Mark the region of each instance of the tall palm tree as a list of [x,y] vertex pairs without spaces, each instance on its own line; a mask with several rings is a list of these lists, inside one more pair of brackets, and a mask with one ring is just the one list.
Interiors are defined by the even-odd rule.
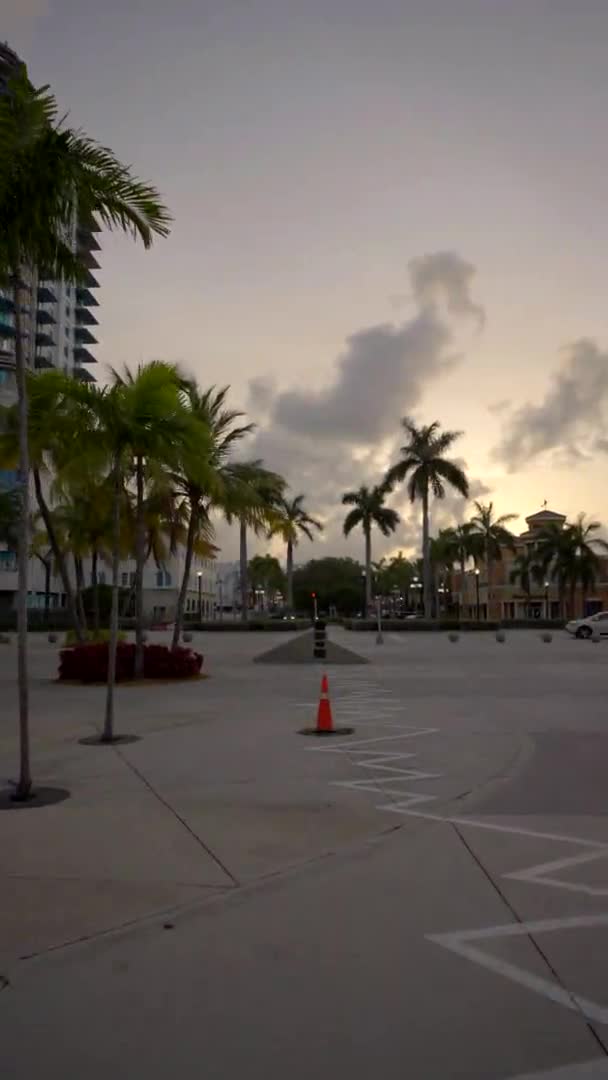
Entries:
[[145,365],[139,365],[135,373],[125,367],[124,375],[113,370],[114,384],[122,388],[121,403],[131,430],[130,439],[132,463],[136,489],[135,514],[135,626],[136,634],[135,677],[142,677],[144,660],[143,591],[143,578],[146,542],[145,501],[146,486],[167,466],[178,461],[180,443],[192,442],[193,430],[192,417],[184,407],[182,400],[183,381],[175,366],[161,361],[154,361]]
[[185,550],[184,569],[178,599],[173,635],[172,648],[176,647],[179,641],[196,542],[199,537],[210,544],[213,536],[210,514],[214,507],[225,508],[228,502],[234,507],[243,486],[231,456],[241,440],[253,431],[253,425],[239,423],[244,414],[227,406],[228,387],[200,390],[195,381],[189,380],[183,384],[187,409],[192,422],[191,436],[181,448],[177,465],[170,473],[175,493],[185,507],[188,523]]
[[270,536],[279,535],[287,547],[286,557],[287,604],[288,610],[293,610],[293,553],[302,535],[313,541],[313,530],[320,532],[324,529],[321,522],[309,515],[304,506],[305,494],[300,494],[294,497],[283,497],[278,508],[278,514],[269,531]]
[[[282,497],[286,485],[283,477],[265,468],[261,459],[244,463],[240,466],[241,476],[245,485],[238,493],[238,505],[235,509],[239,522],[239,543],[241,619],[244,623],[248,620],[249,597],[249,567],[247,538],[248,530],[252,529],[255,535],[267,534],[280,515]],[[228,520],[232,516],[229,509]]]
[[584,514],[580,514],[575,523],[567,524],[563,529],[559,526],[551,525],[542,530],[539,536],[537,551],[538,559],[544,573],[549,574],[557,583],[561,605],[565,589],[569,589],[569,609],[570,617],[575,617],[575,601],[577,588],[580,584],[583,595],[594,586],[600,567],[598,551],[608,552],[608,544],[600,538],[592,535],[601,527],[599,522],[594,521],[586,522]]
[[530,600],[533,584],[538,584],[544,577],[543,570],[536,551],[528,547],[526,550],[519,552],[514,560],[510,574],[510,583],[519,584],[526,597],[526,616],[529,617]]
[[502,560],[503,549],[514,550],[514,536],[507,527],[508,523],[516,519],[518,515],[510,513],[495,517],[493,502],[485,504],[475,500],[474,504],[477,514],[470,520],[474,531],[483,547],[483,554],[486,570],[486,584],[488,600],[486,614],[491,619],[491,608],[492,568],[494,563]]
[[27,613],[29,533],[29,507],[28,404],[21,304],[25,276],[35,270],[51,277],[75,281],[84,278],[85,268],[69,244],[76,208],[81,216],[97,214],[104,225],[131,233],[149,247],[155,235],[167,235],[170,217],[153,188],[135,179],[110,151],[57,121],[57,104],[46,86],[36,90],[29,81],[24,65],[10,81],[6,93],[0,97],[0,277],[10,280],[13,295],[16,380],[17,384],[19,451],[18,482],[21,497],[18,551],[18,594],[17,603],[20,755],[19,779],[14,797],[22,801],[29,797],[32,783],[29,742],[29,703],[27,649]]
[[401,460],[389,469],[386,476],[386,484],[390,489],[408,479],[407,490],[410,502],[421,501],[422,513],[423,587],[425,617],[430,618],[432,610],[432,578],[429,537],[429,496],[439,499],[445,498],[447,484],[466,498],[469,490],[468,480],[462,468],[454,461],[444,456],[462,433],[454,431],[441,432],[438,421],[419,428],[407,417],[402,420],[402,425],[408,437],[407,443],[400,449]]
[[371,533],[374,524],[386,538],[394,532],[400,520],[399,514],[394,510],[384,505],[388,491],[384,485],[377,485],[371,488],[364,485],[358,489],[346,492],[342,498],[342,504],[353,507],[345,517],[343,525],[344,536],[348,536],[353,529],[360,525],[363,531],[365,540],[365,557],[366,579],[365,585],[366,617],[372,602],[372,556]]
[[466,569],[470,559],[479,557],[481,550],[480,539],[471,522],[459,524],[445,531],[449,536],[452,561],[459,563],[460,573],[460,584],[459,611],[463,611],[466,592]]

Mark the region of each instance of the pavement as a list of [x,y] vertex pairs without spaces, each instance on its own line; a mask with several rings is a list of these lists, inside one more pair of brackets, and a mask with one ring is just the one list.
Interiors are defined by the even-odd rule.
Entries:
[[[300,737],[297,729],[314,721],[321,671],[312,665],[258,665],[254,657],[286,641],[284,634],[200,634],[194,644],[205,653],[206,680],[176,685],[123,686],[117,692],[118,729],[142,738],[116,747],[84,746],[77,741],[102,727],[103,689],[55,684],[57,648],[32,634],[32,744],[36,783],[70,789],[71,798],[56,805],[0,812],[0,1049],[6,1073],[20,1080],[40,1072],[59,1077],[188,1077],[309,1080],[311,1075],[387,1080],[448,1078],[573,1080],[608,1076],[608,828],[605,774],[608,763],[607,644],[574,641],[559,633],[549,645],[530,631],[511,632],[502,645],[490,634],[464,634],[453,644],[444,634],[418,633],[354,635],[332,628],[332,641],[367,658],[366,666],[327,665],[335,721],[356,728],[352,736],[318,741]],[[17,758],[15,644],[0,647],[0,787],[14,775]]]

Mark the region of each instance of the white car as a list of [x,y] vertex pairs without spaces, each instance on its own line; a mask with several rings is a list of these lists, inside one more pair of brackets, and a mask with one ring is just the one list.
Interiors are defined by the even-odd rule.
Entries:
[[595,631],[602,636],[608,636],[608,612],[599,612],[589,617],[570,621],[565,626],[567,632],[578,638],[585,639],[590,639]]

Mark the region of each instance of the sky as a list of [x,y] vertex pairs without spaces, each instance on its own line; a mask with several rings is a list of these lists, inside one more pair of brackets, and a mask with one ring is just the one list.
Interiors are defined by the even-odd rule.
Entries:
[[[467,467],[472,495],[523,518],[543,505],[572,516],[581,511],[608,523],[608,306],[606,299],[608,124],[608,82],[605,71],[608,7],[604,0],[354,0],[103,0],[0,0],[0,35],[25,58],[34,84],[50,83],[71,124],[85,129],[160,189],[174,216],[173,234],[146,253],[119,235],[103,237],[97,370],[161,358],[179,363],[204,385],[230,383],[233,403],[246,409],[260,427],[247,451],[283,473],[326,525],[324,538],[298,556],[362,552],[360,536],[343,541],[341,492],[376,480],[398,456],[401,416],[463,431],[453,453]],[[393,539],[376,543],[376,555],[419,543],[419,513],[397,492],[393,501],[404,519]],[[451,497],[434,509],[434,528],[469,517],[472,505]],[[218,531],[225,559],[236,556],[236,539],[224,527]]]

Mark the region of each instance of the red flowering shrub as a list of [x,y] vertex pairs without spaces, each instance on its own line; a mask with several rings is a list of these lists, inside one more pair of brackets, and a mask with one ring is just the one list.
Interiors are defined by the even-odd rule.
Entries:
[[[168,646],[158,644],[144,645],[144,677],[150,679],[181,679],[195,677],[200,673],[204,657],[190,648],[178,647],[172,651]],[[105,682],[107,678],[109,644],[103,642],[80,645],[60,650],[59,681],[78,681],[86,683]],[[116,665],[116,682],[127,681],[134,678],[135,653],[135,644],[119,642],[117,646]]]

